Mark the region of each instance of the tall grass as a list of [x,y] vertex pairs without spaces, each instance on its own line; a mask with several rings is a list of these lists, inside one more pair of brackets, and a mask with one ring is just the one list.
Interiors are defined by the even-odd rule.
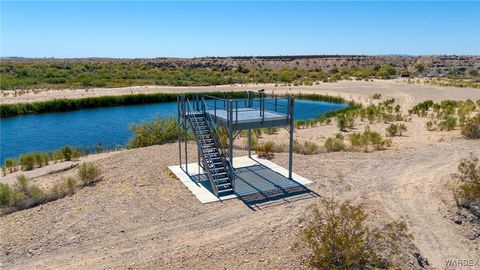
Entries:
[[[153,103],[177,101],[177,93],[154,93],[152,94],[136,94],[113,96],[92,97],[77,99],[57,99],[46,101],[28,103],[8,104],[0,104],[0,117],[2,118],[25,114],[53,112],[60,112],[84,109],[91,108],[108,107],[124,105],[129,105]],[[209,93],[209,95],[229,98],[243,98],[246,94],[243,92],[215,92],[213,93]],[[193,93],[186,93],[189,98]]]

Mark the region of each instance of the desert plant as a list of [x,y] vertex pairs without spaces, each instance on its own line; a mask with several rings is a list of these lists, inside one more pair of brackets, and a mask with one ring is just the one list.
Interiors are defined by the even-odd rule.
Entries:
[[315,269],[387,269],[399,267],[394,256],[399,253],[402,242],[413,238],[407,232],[406,222],[389,222],[380,227],[375,227],[368,223],[369,217],[361,205],[355,205],[349,202],[341,203],[333,199],[324,199],[320,205],[316,205],[311,208],[306,217],[300,220],[302,227],[296,247],[304,247],[309,250],[307,261],[308,265]]
[[461,132],[463,136],[469,139],[479,139],[480,137],[480,114],[477,114],[476,116],[466,121],[463,127]]
[[274,154],[273,152],[275,145],[273,142],[269,141],[259,146],[257,146],[256,151],[259,157],[262,158],[270,159],[273,158]]
[[160,118],[160,117],[150,122],[146,122],[136,125],[137,124],[132,125],[130,129],[134,132],[134,136],[130,140],[126,148],[133,148],[144,147],[154,145],[163,144],[176,141],[178,138],[178,134],[177,123],[173,117],[165,118]]
[[372,99],[380,99],[381,98],[381,94],[379,93],[374,93],[376,94],[372,95]]
[[312,155],[318,153],[319,149],[318,150],[318,145],[313,142],[305,141],[303,147],[303,154],[308,155]]
[[343,139],[344,138],[335,137],[333,138],[327,138],[324,144],[325,148],[326,148],[327,152],[336,152],[345,150],[345,145]]
[[71,177],[70,177],[66,179],[64,183],[67,188],[68,192],[71,194],[75,193],[76,186],[77,182],[75,178]]
[[7,207],[13,205],[16,200],[18,199],[19,195],[17,191],[9,185],[4,183],[0,183],[0,206],[5,207]]
[[66,146],[62,147],[60,151],[61,151],[63,157],[66,161],[70,161],[72,157],[74,150],[69,146]]
[[79,166],[78,175],[80,179],[84,185],[90,185],[96,181],[99,177],[101,175],[101,171],[100,169],[95,163],[91,162],[84,162]]
[[32,170],[34,166],[35,162],[35,160],[34,156],[30,153],[22,155],[21,155],[19,159],[22,170]]
[[16,177],[17,182],[16,183],[16,190],[20,191],[18,192],[27,193],[28,191],[28,184],[29,180],[28,179],[25,175],[21,174]]
[[439,124],[440,130],[444,130],[449,131],[453,130],[455,128],[457,121],[456,117],[454,116],[450,116],[445,120],[440,122]]
[[471,210],[471,212],[480,218],[480,163],[478,157],[470,156],[471,157],[462,159],[458,167],[458,172],[455,174],[453,174],[453,178],[458,181],[459,185],[457,190],[454,193],[454,195],[458,205],[466,208]]
[[4,165],[8,170],[11,174],[14,170],[15,172],[17,168],[17,162],[16,160],[11,158],[7,158],[6,160],[5,158]]
[[264,128],[264,133],[268,135],[272,135],[278,132],[278,128],[273,127],[271,128]]
[[396,124],[391,124],[386,128],[387,134],[391,137],[393,137],[397,135],[398,133],[398,125]]
[[403,124],[399,124],[398,127],[399,136],[402,136],[405,131],[406,133],[407,129],[406,125],[402,123]]
[[340,114],[336,116],[337,126],[340,130],[341,131],[346,131],[347,123],[347,118],[345,114]]

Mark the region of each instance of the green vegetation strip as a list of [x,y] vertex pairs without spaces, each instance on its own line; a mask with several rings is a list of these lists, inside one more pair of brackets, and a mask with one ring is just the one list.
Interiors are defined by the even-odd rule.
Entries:
[[[69,111],[92,108],[107,107],[125,105],[129,105],[153,103],[168,102],[176,101],[177,97],[177,93],[154,93],[152,94],[135,94],[115,96],[111,96],[93,97],[77,99],[57,99],[45,101],[29,103],[7,104],[0,104],[0,118],[12,117],[18,115],[43,113],[52,112],[62,112]],[[342,103],[346,101],[343,98],[323,95],[309,94],[297,94],[296,97],[303,99],[318,100],[336,103]],[[213,92],[208,94],[214,96],[221,98],[245,98],[245,92]],[[186,93],[187,96],[191,96],[193,93]]]

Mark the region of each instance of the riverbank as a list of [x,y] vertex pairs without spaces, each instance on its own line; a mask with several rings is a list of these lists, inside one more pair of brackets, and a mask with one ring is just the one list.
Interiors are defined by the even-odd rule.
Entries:
[[[118,106],[151,104],[152,103],[175,102],[177,99],[177,93],[155,93],[145,94],[135,94],[111,96],[103,96],[74,99],[56,99],[43,101],[8,104],[0,104],[0,118],[5,118],[20,115],[45,113],[54,112],[62,112],[96,108],[102,108]],[[345,98],[318,94],[296,93],[292,93],[298,98],[303,99],[336,103],[346,103]],[[220,92],[208,92],[212,96],[225,99],[244,99],[246,96],[245,92],[235,91],[224,91]],[[191,97],[195,92],[184,92],[187,97]],[[351,101],[350,105],[354,105]]]
[[334,83],[321,83],[317,85],[307,86],[284,86],[277,84],[244,84],[201,87],[145,86],[141,86],[117,88],[66,89],[60,90],[41,90],[16,96],[10,95],[2,97],[2,104],[12,104],[30,102],[45,101],[57,99],[79,99],[89,97],[114,96],[136,94],[169,93],[194,92],[243,91],[265,89],[267,93],[283,94],[308,93],[342,97],[346,100],[351,100],[366,105],[376,101],[372,99],[372,95],[376,93],[380,94],[384,97],[394,98],[398,101],[402,107],[409,107],[413,106],[415,102],[430,99],[437,101],[448,99],[455,99],[464,100],[469,98],[475,100],[480,98],[480,89],[470,88],[443,87],[418,84],[409,84],[402,80],[396,80],[347,81],[341,81]]

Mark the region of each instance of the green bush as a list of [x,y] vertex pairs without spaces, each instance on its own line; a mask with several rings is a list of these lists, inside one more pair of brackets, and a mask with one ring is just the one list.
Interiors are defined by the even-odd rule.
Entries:
[[126,148],[133,148],[144,147],[154,145],[158,145],[167,143],[174,142],[178,139],[178,130],[176,121],[173,117],[165,118],[158,117],[151,122],[145,122],[138,125],[135,124],[131,126],[131,130],[134,132],[134,136],[130,140]]
[[80,179],[84,185],[90,185],[97,181],[101,174],[101,170],[100,169],[95,163],[91,162],[84,162],[79,166],[78,175]]
[[351,144],[353,148],[362,148],[366,153],[367,151],[368,153],[370,145],[375,150],[381,150],[385,148],[385,146],[386,146],[390,145],[390,141],[388,140],[383,139],[380,133],[373,131],[371,131],[368,125],[362,133],[353,133],[349,135],[349,137]]
[[21,155],[19,159],[22,170],[32,170],[35,164],[35,159],[34,154],[30,153],[26,153],[28,154]]
[[338,114],[336,118],[337,126],[340,130],[341,131],[346,131],[347,123],[347,118],[345,114]]
[[11,158],[8,158],[4,160],[4,165],[7,170],[11,173],[17,170],[18,162],[16,160]]
[[337,136],[338,137],[332,138],[327,138],[324,144],[325,148],[326,148],[327,152],[336,152],[345,150],[345,145],[343,140],[344,139]]
[[62,147],[60,151],[61,151],[62,156],[66,161],[70,161],[72,158],[74,151],[70,146],[66,146]]
[[4,207],[8,207],[14,204],[18,198],[19,196],[18,192],[9,185],[4,183],[0,183],[0,206]]
[[440,129],[440,130],[444,131],[443,130],[449,131],[453,130],[456,126],[457,120],[455,116],[449,116],[447,119],[447,120],[442,121],[439,123]]
[[398,136],[402,136],[405,131],[407,131],[407,128],[405,124],[391,124],[386,128],[387,134],[387,135],[391,137]]
[[295,248],[304,248],[308,250],[307,265],[313,269],[394,269],[402,267],[395,256],[399,254],[402,243],[411,240],[412,236],[407,233],[407,226],[405,222],[393,222],[387,223],[380,227],[376,227],[369,221],[369,217],[361,205],[355,205],[349,202],[341,203],[333,199],[324,199],[320,205],[313,206],[304,218],[300,220],[302,227]]
[[391,124],[386,128],[387,134],[391,137],[393,137],[397,135],[398,133],[398,125],[396,124]]

